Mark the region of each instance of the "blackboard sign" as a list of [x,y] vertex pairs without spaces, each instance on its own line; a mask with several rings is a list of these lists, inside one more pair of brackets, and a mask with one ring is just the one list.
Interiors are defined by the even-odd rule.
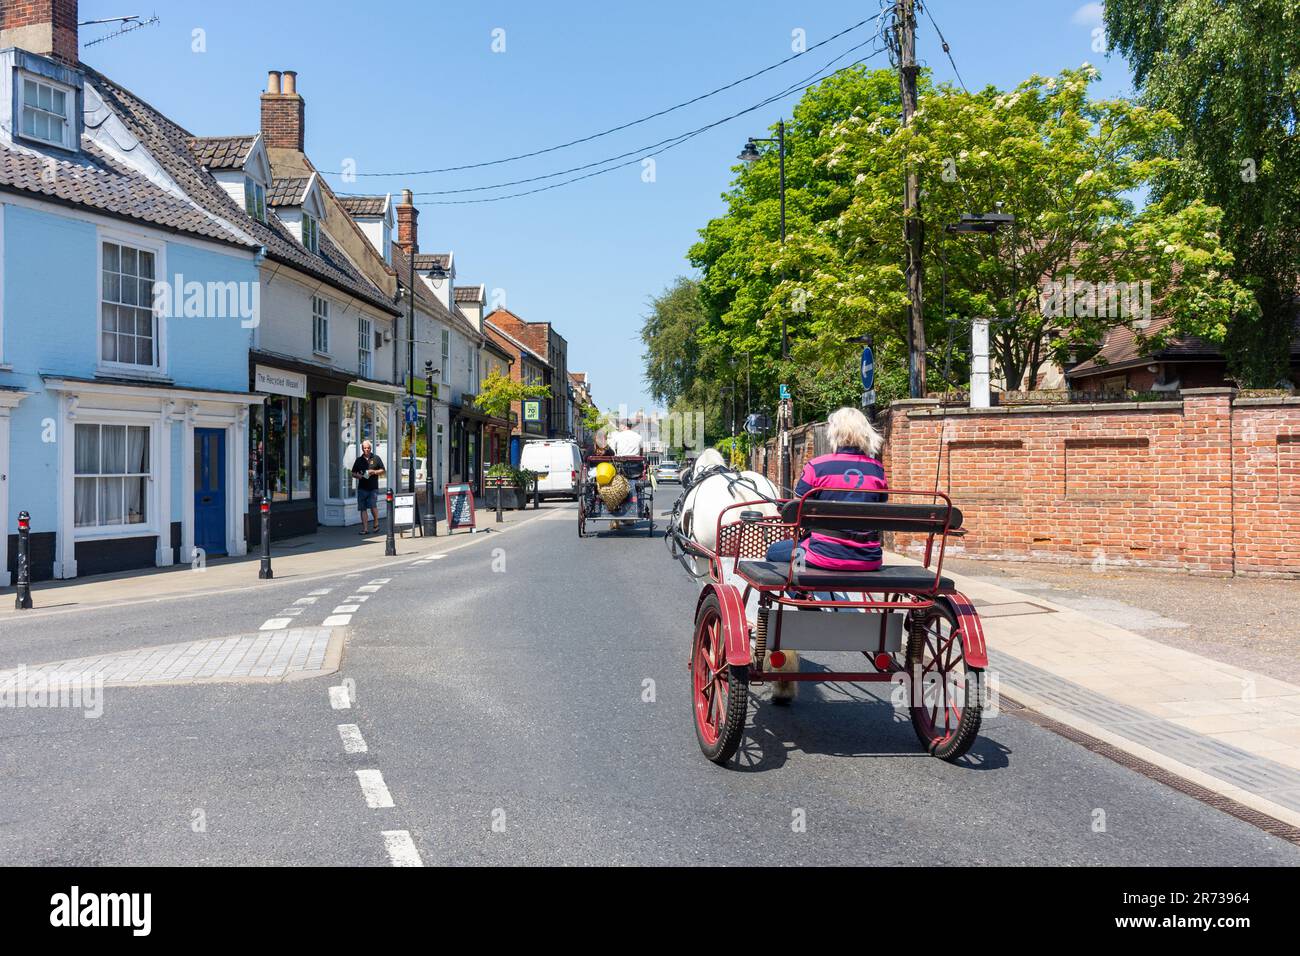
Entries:
[[458,485],[448,485],[445,490],[448,532],[452,532],[459,528],[475,528],[474,501],[471,487],[465,483]]

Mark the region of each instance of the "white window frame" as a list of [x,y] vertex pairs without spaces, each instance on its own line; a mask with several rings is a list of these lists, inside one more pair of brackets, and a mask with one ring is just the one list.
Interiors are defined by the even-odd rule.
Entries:
[[[40,75],[15,69],[17,112],[15,126],[17,134],[27,141],[74,151],[77,145],[73,142],[77,126],[77,92],[75,88]],[[31,108],[26,101],[26,83],[32,83],[63,94],[66,113],[62,114],[63,124],[62,135],[59,140],[48,139],[25,131],[25,112],[30,108],[50,117],[62,115],[38,106]]]
[[[159,478],[163,464],[160,460],[160,429],[163,425],[157,415],[125,412],[118,413],[97,411],[93,418],[79,416],[68,423],[73,443],[71,478],[66,503],[72,517],[68,520],[75,540],[115,539],[161,535]],[[146,522],[133,524],[79,526],[75,524],[76,481],[75,460],[75,425],[114,426],[138,426],[147,428],[150,471],[146,476]],[[165,525],[170,530],[170,514]]]
[[[259,222],[266,223],[266,187],[251,176],[245,176],[245,208],[247,213]],[[252,208],[248,208],[251,200]]]
[[312,295],[312,349],[315,354],[326,356],[330,355],[330,303],[328,299],[322,296]]
[[319,224],[315,218],[303,211],[301,218],[302,244],[310,251],[315,254],[319,254]]
[[363,316],[358,316],[358,349],[357,370],[358,376],[369,379],[373,377],[373,358],[374,354],[373,329],[371,320]]
[[440,364],[441,380],[444,385],[450,385],[451,379],[450,373],[451,355],[451,335],[450,330],[444,328],[441,332],[441,360]]
[[[151,301],[150,308],[153,315],[155,346],[155,363],[150,365],[105,360],[103,348],[103,307],[105,303],[103,292],[104,262],[104,245],[109,243],[151,253],[154,257],[155,268],[154,283],[167,281],[166,244],[143,234],[101,227],[97,231],[96,283],[95,338],[98,370],[115,374],[128,374],[139,377],[165,377],[168,368],[167,347],[167,321],[165,315],[159,313]],[[107,304],[119,305],[118,301]]]

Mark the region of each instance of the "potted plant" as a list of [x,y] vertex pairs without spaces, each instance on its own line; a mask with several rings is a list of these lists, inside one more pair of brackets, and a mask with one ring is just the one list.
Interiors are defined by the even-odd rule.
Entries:
[[506,509],[523,509],[526,505],[528,494],[537,475],[531,470],[515,468],[507,463],[499,463],[490,467],[485,473],[486,479],[505,479],[503,486],[499,488],[490,480],[485,488],[485,507],[489,510],[497,510],[497,496],[501,495],[501,508]]

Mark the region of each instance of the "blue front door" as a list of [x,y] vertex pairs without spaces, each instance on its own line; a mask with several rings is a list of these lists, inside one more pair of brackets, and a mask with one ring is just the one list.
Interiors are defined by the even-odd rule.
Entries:
[[202,549],[206,555],[226,555],[225,458],[225,431],[220,429],[195,428],[194,473],[195,479],[195,546]]

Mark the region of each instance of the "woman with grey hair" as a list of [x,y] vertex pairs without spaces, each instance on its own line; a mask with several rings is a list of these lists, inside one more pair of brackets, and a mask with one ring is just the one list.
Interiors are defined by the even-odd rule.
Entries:
[[[815,458],[806,463],[794,490],[795,497],[807,495],[818,499],[859,502],[885,501],[887,485],[883,466],[877,458],[884,439],[861,411],[851,407],[842,407],[830,415],[827,424],[827,436],[834,453]],[[796,548],[801,552],[806,566],[815,569],[843,571],[872,571],[881,568],[882,552],[878,532],[827,534],[815,532],[799,543],[789,540],[779,541],[769,547],[766,557],[771,561],[789,562]]]

